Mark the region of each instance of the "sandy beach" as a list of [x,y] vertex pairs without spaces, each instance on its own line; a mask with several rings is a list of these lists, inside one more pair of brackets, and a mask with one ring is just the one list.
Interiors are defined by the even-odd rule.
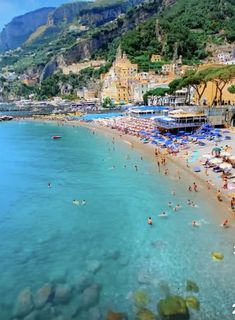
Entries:
[[[224,190],[222,187],[223,182],[220,176],[209,169],[207,173],[201,163],[201,157],[203,154],[210,153],[215,143],[210,143],[203,147],[200,147],[192,144],[187,152],[187,156],[184,150],[182,150],[177,154],[171,155],[159,150],[162,153],[156,158],[155,151],[156,147],[151,144],[143,144],[138,137],[121,133],[115,129],[102,125],[96,122],[89,122],[89,123],[82,121],[74,120],[72,121],[56,121],[58,125],[81,126],[100,134],[105,135],[111,139],[118,139],[129,146],[131,148],[135,149],[143,158],[147,158],[156,164],[156,170],[158,170],[157,162],[163,158],[165,159],[166,163],[165,165],[160,164],[160,170],[163,175],[165,174],[165,170],[167,169],[169,179],[179,179],[179,182],[183,181],[186,184],[193,185],[193,182],[196,182],[199,191],[208,194],[208,201],[211,201],[216,207],[216,211],[221,212],[221,221],[227,217],[229,221],[234,220],[235,215],[230,206],[230,200],[234,193],[233,191]],[[188,162],[195,150],[199,152],[198,158],[192,163]],[[222,198],[221,202],[217,200],[217,194],[218,190],[221,190]],[[50,123],[50,120],[34,119],[29,119],[29,121],[45,121]],[[199,166],[203,169],[199,172],[194,172],[195,166]],[[233,138],[229,143],[229,144],[233,143],[235,147],[235,142]],[[186,188],[185,192],[191,194]],[[56,120],[51,120],[53,124]],[[225,141],[221,144],[225,145]]]

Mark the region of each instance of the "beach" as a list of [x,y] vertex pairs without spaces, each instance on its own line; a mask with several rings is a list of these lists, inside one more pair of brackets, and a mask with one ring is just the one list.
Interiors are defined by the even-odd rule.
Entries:
[[[223,190],[223,180],[216,174],[209,169],[207,171],[202,167],[203,154],[210,154],[215,142],[202,147],[192,144],[185,155],[185,150],[180,150],[178,154],[171,155],[158,148],[159,152],[163,154],[163,157],[167,159],[167,165],[162,167],[162,174],[164,174],[165,167],[169,168],[169,178],[173,172],[180,172],[181,179],[187,180],[190,174],[191,179],[191,183],[196,181],[201,191],[207,193],[213,202],[221,207],[221,212],[223,213],[227,212],[230,218],[234,218],[235,214],[230,207],[230,202],[235,193],[231,190]],[[123,133],[102,124],[98,121],[88,122],[72,120],[74,121],[60,121],[52,120],[61,125],[80,126],[85,127],[93,131],[98,132],[111,138],[119,139],[141,154],[155,163],[157,171],[157,165],[158,157],[156,157],[155,152],[156,147],[150,144],[145,144],[141,142],[140,138],[132,135]],[[232,140],[228,142],[233,148],[235,151],[235,134],[231,130]],[[196,159],[191,163],[188,161],[192,156],[195,151],[200,151]],[[216,197],[218,190],[221,190],[223,197],[223,201],[219,202]],[[199,166],[201,168],[201,172],[195,172],[194,168]],[[220,144],[223,145],[227,145],[227,141]]]
[[[12,315],[19,314],[20,297],[32,297],[34,302],[39,293],[58,290],[67,294],[65,300],[49,301],[39,310],[32,304],[23,312],[28,314],[18,319],[26,320],[30,309],[34,313],[40,314],[52,306],[57,313],[65,316],[74,315],[68,319],[95,320],[93,312],[102,320],[107,318],[108,311],[127,313],[129,319],[134,320],[143,296],[146,301],[145,307],[154,314],[160,312],[155,308],[160,299],[164,299],[167,292],[182,297],[193,296],[200,301],[200,310],[190,310],[190,320],[221,319],[229,319],[234,289],[229,285],[235,278],[231,267],[234,257],[232,253],[234,225],[224,202],[214,205],[216,197],[212,190],[208,191],[200,181],[172,161],[166,159],[166,165],[161,165],[159,173],[153,146],[140,142],[135,136],[123,135],[112,129],[90,124],[45,122],[41,121],[14,121],[2,124],[0,128],[2,138],[1,148],[6,150],[0,166],[2,180],[0,184],[2,217],[0,221],[2,228],[0,240],[3,245],[0,257],[3,262],[0,271],[6,273],[0,291],[3,297],[4,308],[0,312],[2,319],[10,319]],[[186,283],[196,282],[199,292],[187,292]],[[188,184],[192,185],[195,180],[198,186],[198,192],[188,192]],[[230,220],[230,228],[224,229],[219,226],[226,217]],[[218,261],[214,259],[213,252],[223,254]],[[193,220],[199,221],[200,226],[196,227],[191,224]],[[188,199],[194,202],[195,206],[188,205]],[[147,223],[149,217],[153,220],[152,226]],[[62,138],[57,140],[50,139],[56,135]],[[218,290],[213,290],[215,282]],[[166,167],[169,174],[164,174]]]

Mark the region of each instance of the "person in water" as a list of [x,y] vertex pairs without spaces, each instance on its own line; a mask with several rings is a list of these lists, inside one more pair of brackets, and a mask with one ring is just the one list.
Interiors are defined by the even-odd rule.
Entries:
[[199,226],[199,222],[194,220],[193,222],[192,220],[192,226],[194,227],[198,227]]
[[48,188],[51,188],[51,182],[48,182]]
[[86,200],[82,200],[81,203],[81,205],[86,205]]
[[230,222],[226,219],[225,219],[222,225],[222,227],[227,228],[229,227],[228,222]]
[[231,209],[234,210],[235,210],[235,197],[232,197],[230,204],[231,205]]
[[172,202],[168,202],[168,207],[172,208],[170,207],[172,207]]
[[152,218],[150,216],[148,219],[148,224],[151,225],[153,224]]

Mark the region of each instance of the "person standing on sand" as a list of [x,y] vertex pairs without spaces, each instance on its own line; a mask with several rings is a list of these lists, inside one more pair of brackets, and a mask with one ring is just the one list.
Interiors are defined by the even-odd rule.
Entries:
[[220,201],[221,203],[222,199],[221,192],[219,189],[217,192],[217,197],[218,201]]
[[195,193],[196,192],[198,192],[198,188],[196,183],[194,181],[193,185]]
[[160,172],[160,161],[158,159],[157,163],[158,167],[158,171]]
[[192,192],[192,188],[191,185],[189,185],[188,190],[190,192]]
[[224,183],[223,187],[224,189],[228,189],[228,182],[227,178],[224,179]]

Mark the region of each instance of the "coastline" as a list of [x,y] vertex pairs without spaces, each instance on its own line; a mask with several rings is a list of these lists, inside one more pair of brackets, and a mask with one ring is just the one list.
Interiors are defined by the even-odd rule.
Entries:
[[[193,166],[187,166],[186,159],[183,155],[182,151],[176,156],[172,156],[168,154],[164,154],[164,158],[166,159],[166,166],[162,167],[161,169],[167,168],[170,172],[168,177],[171,178],[172,177],[171,172],[180,172],[182,179],[186,181],[190,178],[197,183],[199,188],[199,192],[205,192],[208,196],[210,194],[211,200],[215,200],[216,212],[220,206],[220,210],[226,211],[229,216],[228,219],[234,219],[235,215],[233,211],[230,206],[231,195],[226,194],[221,188],[221,192],[223,201],[219,202],[216,197],[217,193],[219,187],[215,184],[210,184],[210,189],[208,189],[208,184],[207,182],[208,178],[204,172],[197,173],[193,171]],[[129,134],[121,133],[115,129],[112,129],[106,126],[102,126],[97,124],[93,122],[87,123],[79,120],[71,121],[44,119],[27,118],[22,120],[25,121],[34,121],[58,124],[59,125],[67,125],[72,127],[77,126],[85,128],[98,133],[118,140],[129,145],[129,147],[137,151],[141,156],[146,157],[151,161],[156,164],[156,171],[158,170],[157,165],[157,159],[155,155],[155,149],[153,145],[147,144],[142,143],[138,138]],[[161,170],[161,175],[165,175],[164,174],[163,170]],[[20,119],[14,119],[17,121],[23,121]],[[189,191],[185,190],[186,194]]]
[[[226,213],[226,218],[234,218],[234,213],[230,207],[230,197],[221,189],[223,201],[221,202],[218,201],[216,195],[219,187],[215,184],[210,184],[210,189],[208,189],[208,184],[207,182],[208,178],[204,172],[197,173],[193,171],[193,166],[187,166],[185,157],[183,155],[181,151],[178,156],[172,156],[168,154],[164,154],[164,158],[166,159],[166,166],[161,166],[161,174],[164,175],[163,169],[167,168],[169,171],[169,177],[170,179],[172,171],[175,175],[179,172],[182,180],[186,185],[186,181],[195,181],[199,188],[199,192],[203,192],[210,195],[211,200],[215,202],[216,208],[220,208],[220,212],[223,213],[223,219]],[[155,155],[155,149],[153,145],[147,144],[142,143],[137,137],[127,134],[121,133],[115,129],[112,129],[108,127],[99,125],[93,122],[87,123],[77,120],[73,121],[55,120],[41,119],[29,118],[25,121],[36,121],[50,123],[57,123],[58,125],[79,126],[90,130],[106,136],[112,139],[113,138],[123,142],[128,145],[140,154],[141,156],[146,157],[155,164],[156,171],[158,170],[157,163],[157,159]],[[189,192],[186,189],[185,192]]]

